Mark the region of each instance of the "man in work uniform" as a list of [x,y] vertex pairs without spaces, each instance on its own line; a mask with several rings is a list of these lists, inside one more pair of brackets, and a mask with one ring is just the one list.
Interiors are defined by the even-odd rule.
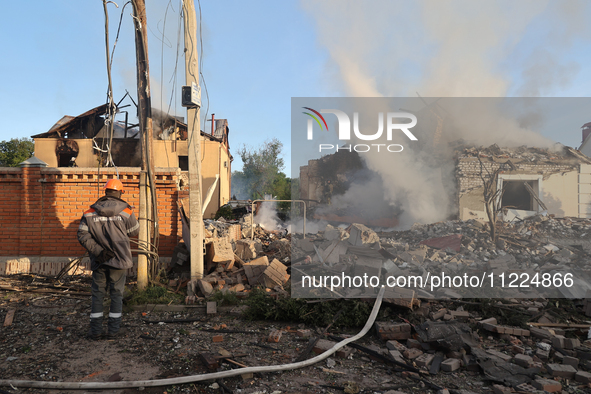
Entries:
[[126,277],[126,270],[132,267],[132,260],[129,237],[137,236],[139,232],[139,225],[130,205],[120,198],[123,192],[123,184],[117,179],[110,179],[105,186],[105,195],[96,201],[82,216],[77,234],[78,240],[88,250],[91,261],[92,277],[92,299],[90,319],[90,329],[89,338],[98,340],[102,334],[103,312],[103,302],[108,290],[111,300],[108,324],[108,337],[114,337],[119,333],[122,314],[122,301]]

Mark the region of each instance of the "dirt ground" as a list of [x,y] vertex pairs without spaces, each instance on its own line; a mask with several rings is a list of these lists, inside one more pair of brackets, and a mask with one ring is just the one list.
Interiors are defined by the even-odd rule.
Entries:
[[[50,284],[52,279],[31,275],[0,277],[0,321],[4,322],[11,309],[16,310],[11,324],[0,328],[0,380],[62,381],[67,382],[100,382],[154,380],[210,373],[199,355],[204,352],[232,355],[232,360],[246,366],[280,365],[294,362],[307,346],[309,340],[294,333],[299,329],[310,329],[314,337],[326,328],[287,322],[247,321],[242,316],[240,307],[222,307],[214,314],[207,314],[204,306],[167,306],[183,310],[156,311],[152,306],[125,307],[123,335],[116,339],[91,340],[87,338],[91,298],[82,292],[89,291],[90,278],[78,278],[75,290],[62,291],[38,284]],[[337,393],[439,393],[445,387],[451,394],[491,393],[494,382],[488,381],[481,372],[463,368],[455,372],[424,373],[414,376],[398,366],[373,359],[366,353],[352,348],[352,353],[344,357],[334,355],[316,364],[301,369],[234,377],[186,384],[104,391],[116,393],[228,393],[261,394]],[[500,337],[481,333],[479,339],[483,348],[507,351],[512,346]],[[87,390],[55,390],[0,386],[0,393],[81,393]],[[372,330],[355,343],[379,352],[387,352],[385,344]],[[563,393],[582,393],[591,391],[578,383],[563,380]],[[330,328],[330,334],[342,337],[359,333],[360,327],[353,329]],[[241,367],[228,361],[220,361],[217,372]],[[267,342],[272,330],[283,330],[279,343]],[[416,312],[400,309],[400,318],[417,319]],[[316,355],[310,352],[308,359]]]
[[[243,320],[237,311],[228,310],[209,315],[201,308],[178,312],[128,310],[124,315],[124,335],[115,340],[87,340],[90,306],[89,296],[49,293],[2,291],[0,305],[2,322],[10,309],[17,309],[11,325],[0,328],[0,379],[12,380],[87,382],[128,381],[160,379],[209,373],[199,355],[203,352],[221,353],[229,352],[235,355],[233,360],[248,366],[291,364],[306,347],[309,339],[300,337],[293,332],[297,329],[310,328],[313,332],[324,329],[294,324]],[[438,391],[430,389],[429,382],[441,387],[478,393],[490,392],[491,383],[483,381],[478,372],[440,373],[435,376],[423,375],[424,381],[416,380],[405,376],[399,367],[372,360],[363,352],[356,350],[346,358],[333,356],[312,366],[296,370],[270,373],[258,373],[253,376],[238,376],[221,380],[171,386],[117,390],[111,392],[134,392],[175,393],[188,392],[211,393],[339,393],[348,392],[383,393],[394,390],[406,393]],[[386,348],[372,331],[356,343],[376,349]],[[65,390],[50,390],[20,388],[16,391],[4,385],[2,392],[69,392]],[[268,334],[274,329],[285,330],[278,343],[267,343]],[[360,329],[330,330],[332,335],[355,335]],[[4,288],[15,285],[15,278],[1,277]],[[220,371],[239,367],[229,362],[220,362]],[[215,342],[213,337],[220,335],[223,341]],[[83,286],[91,285],[89,279]]]

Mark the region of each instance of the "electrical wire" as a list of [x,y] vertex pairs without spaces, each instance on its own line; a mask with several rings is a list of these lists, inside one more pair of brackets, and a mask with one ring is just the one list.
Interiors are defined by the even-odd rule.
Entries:
[[[179,12],[177,35],[177,42],[176,49],[175,64],[173,72],[169,81],[169,83],[172,83],[172,87],[171,94],[167,110],[167,116],[170,116],[171,109],[173,100],[174,99],[175,104],[174,111],[175,123],[176,121],[176,93],[175,95],[176,89],[177,77],[178,71],[178,67],[180,48],[180,42],[181,24],[182,16]],[[183,7],[182,6],[181,0],[179,2],[179,7]],[[171,4],[171,2],[168,3]]]
[[[161,50],[160,78],[162,85],[164,81],[164,48],[165,30],[169,7],[172,8],[172,0],[169,0],[166,8],[165,13],[162,31]],[[164,115],[163,98],[163,93],[164,89],[162,87],[160,90],[160,109]],[[167,166],[171,167],[170,158],[168,153],[168,149],[165,148],[165,152],[167,161]],[[160,116],[160,129],[164,132],[164,116]],[[166,117],[169,118],[170,116],[170,105],[166,113]],[[174,85],[171,93],[174,95]],[[168,45],[169,48],[172,48],[172,45]],[[174,132],[173,137],[174,139]]]
[[[164,48],[165,30],[167,17],[168,13],[168,9],[171,3],[171,1],[169,0],[169,4],[168,2],[165,12],[163,26],[162,30],[161,51],[161,58],[160,75],[160,79],[163,83],[164,55]],[[160,91],[160,108],[162,111],[163,107],[163,90],[165,90],[161,88]],[[162,130],[163,126],[163,117],[161,117],[160,120],[160,127]]]
[[110,66],[112,66],[112,63],[116,46],[118,42],[120,31],[122,23],[123,13],[126,6],[131,3],[131,1],[127,1],[123,6],[121,10],[119,23],[118,26],[116,37],[111,53],[111,62]]
[[204,66],[203,63],[204,60],[203,55],[203,45],[202,22],[202,13],[200,0],[198,0],[199,16],[200,24],[199,22],[200,48],[200,59],[199,57],[200,62],[199,73],[203,83],[207,99],[207,105],[203,122],[203,130],[205,130],[210,103],[207,86],[206,83],[205,78],[202,71]]
[[[109,143],[107,147],[107,167],[112,160],[110,148],[112,145],[113,132],[114,124],[113,120],[114,112],[114,103],[112,87],[111,62],[109,50],[110,45],[109,42],[109,21],[107,5],[108,1],[103,0],[103,4],[105,17],[105,43],[106,55],[107,71],[108,81],[107,104],[107,112],[105,120],[105,126],[108,126]],[[114,3],[118,7],[116,3]]]

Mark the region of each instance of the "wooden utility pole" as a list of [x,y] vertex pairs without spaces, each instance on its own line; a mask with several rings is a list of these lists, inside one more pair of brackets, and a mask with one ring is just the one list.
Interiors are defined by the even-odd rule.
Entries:
[[[189,176],[190,224],[190,268],[191,280],[188,285],[188,293],[187,302],[192,304],[196,291],[197,281],[203,277],[203,237],[204,229],[202,207],[201,157],[200,150],[200,108],[196,107],[187,107],[188,143]],[[186,86],[194,84],[199,85],[198,56],[197,45],[197,27],[195,9],[193,0],[183,0],[185,57],[186,75]]]
[[[138,103],[138,113],[142,153],[141,158],[140,191],[139,212],[140,224],[139,235],[140,249],[144,248],[151,252],[150,229],[153,220],[150,186],[150,174],[154,174],[154,164],[152,144],[153,137],[148,59],[147,22],[145,4],[145,0],[132,0],[134,15],[136,55]],[[147,255],[139,253],[138,258],[138,278],[137,283],[138,289],[143,290],[148,286],[148,264]]]

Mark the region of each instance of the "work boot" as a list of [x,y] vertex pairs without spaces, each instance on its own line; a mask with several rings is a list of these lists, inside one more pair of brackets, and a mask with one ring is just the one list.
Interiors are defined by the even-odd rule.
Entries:
[[101,338],[102,334],[102,329],[103,319],[102,317],[100,318],[91,318],[90,321],[90,329],[88,335],[88,339],[97,340]]
[[109,340],[117,339],[121,337],[125,337],[127,334],[127,330],[125,327],[121,327],[116,333],[113,333],[109,331],[106,335],[105,338]]
[[107,338],[111,339],[115,338],[120,335],[121,317],[117,318],[109,317],[108,324],[108,329]]

